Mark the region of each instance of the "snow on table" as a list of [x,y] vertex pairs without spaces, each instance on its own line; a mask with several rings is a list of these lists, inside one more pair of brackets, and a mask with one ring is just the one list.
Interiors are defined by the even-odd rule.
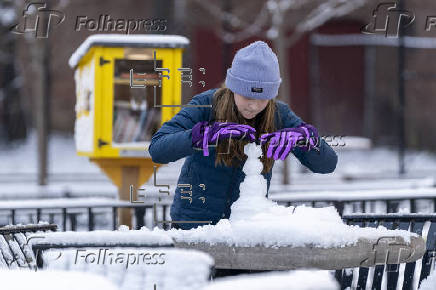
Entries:
[[[402,230],[389,230],[382,226],[376,228],[361,228],[357,226],[349,226],[343,223],[334,207],[318,208],[311,208],[302,206],[286,208],[277,206],[275,210],[271,209],[253,216],[250,220],[241,220],[234,222],[227,219],[222,219],[215,225],[205,225],[188,231],[177,229],[166,231],[178,242],[185,242],[190,243],[205,242],[212,245],[220,243],[242,247],[252,247],[256,246],[271,247],[292,246],[296,247],[303,246],[310,246],[327,248],[351,246],[363,237],[372,240],[385,236],[398,236],[403,238],[405,242],[410,242],[411,236],[417,236],[416,234]],[[163,231],[156,227],[154,231]]]
[[[402,230],[389,230],[382,226],[376,228],[361,228],[357,226],[345,225],[334,207],[316,208],[311,208],[303,206],[293,207],[285,207],[265,198],[267,188],[266,181],[260,173],[262,169],[262,164],[258,158],[262,153],[260,145],[250,144],[245,145],[244,152],[249,156],[243,169],[246,176],[240,187],[240,198],[231,206],[231,215],[229,219],[222,219],[215,225],[206,225],[190,230],[172,229],[166,232],[174,238],[176,242],[193,243],[204,242],[212,245],[222,243],[234,246],[245,247],[264,246],[262,247],[301,246],[321,247],[325,248],[350,246],[358,242],[359,238],[365,238],[371,240],[376,240],[381,237],[392,236],[403,238],[405,242],[409,244],[411,236],[418,237],[413,233]],[[164,231],[156,227],[153,231]]]
[[67,290],[93,290],[97,289],[112,290],[120,289],[117,287],[104,277],[87,273],[79,272],[53,271],[37,271],[37,272],[26,270],[0,270],[0,280],[2,289],[15,290],[60,290],[58,289]]
[[281,273],[275,272],[245,275],[239,275],[235,277],[220,278],[211,283],[202,290],[228,290],[239,289],[262,290],[266,289],[273,290],[334,290],[339,289],[339,286],[332,275],[327,271],[321,271],[300,270],[296,271],[293,271]]
[[155,231],[151,231],[145,227],[141,228],[141,230],[130,230],[125,226],[121,226],[119,231],[100,230],[88,232],[74,232],[70,231],[66,232],[61,232],[45,233],[43,239],[34,239],[33,245],[37,245],[41,246],[46,245],[55,245],[64,247],[67,246],[94,244],[98,245],[115,246],[123,244],[143,246],[172,246],[173,244],[171,237],[164,233],[160,233]]
[[208,254],[193,250],[170,248],[151,248],[147,247],[135,248],[103,248],[99,249],[95,248],[67,249],[54,249],[43,252],[43,257],[45,269],[56,270],[81,271],[105,276],[121,289],[130,289],[147,290],[154,289],[155,284],[157,290],[174,290],[172,289],[193,290],[201,289],[207,284],[214,261]]

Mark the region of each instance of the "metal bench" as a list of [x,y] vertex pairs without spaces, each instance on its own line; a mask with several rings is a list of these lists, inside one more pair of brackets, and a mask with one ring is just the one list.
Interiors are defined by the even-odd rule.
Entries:
[[37,233],[44,233],[57,230],[57,226],[53,224],[32,224],[30,225],[20,225],[1,227],[0,230],[0,268],[11,268],[9,269],[23,268],[36,269],[36,257],[29,243],[30,241],[29,235]]
[[382,264],[369,268],[363,267],[352,269],[345,269],[336,271],[336,277],[341,285],[341,289],[347,289],[348,286],[351,289],[366,289],[367,285],[371,285],[371,289],[381,289],[383,284],[387,285],[387,289],[397,289],[397,286],[401,286],[403,290],[415,289],[416,283],[420,284],[423,279],[425,279],[434,268],[435,264],[436,242],[436,214],[353,214],[343,216],[343,220],[350,225],[373,227],[383,226],[389,229],[397,229],[408,230],[423,236],[426,241],[426,252],[422,259],[415,262],[404,264]]

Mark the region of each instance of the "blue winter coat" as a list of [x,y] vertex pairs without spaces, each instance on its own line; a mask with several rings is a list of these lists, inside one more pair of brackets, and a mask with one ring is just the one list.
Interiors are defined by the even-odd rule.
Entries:
[[[171,217],[173,221],[211,221],[214,225],[222,218],[229,218],[231,204],[239,198],[239,186],[245,176],[242,170],[244,162],[238,167],[229,167],[222,165],[215,167],[215,147],[209,147],[209,156],[203,156],[203,151],[193,149],[191,137],[192,126],[201,121],[210,121],[212,107],[184,107],[172,119],[164,123],[160,129],[153,135],[149,150],[153,162],[165,164],[186,157],[185,161],[182,167],[170,212]],[[333,149],[322,139],[319,152],[314,150],[306,152],[297,147],[291,150],[301,163],[315,173],[332,173],[336,167],[337,156]],[[284,102],[276,101],[275,125],[277,129],[296,127],[303,122]],[[212,98],[216,89],[211,89],[193,97],[189,104],[194,105],[212,105]],[[178,223],[181,229],[190,229],[205,224],[192,222],[194,223]],[[272,174],[272,170],[262,175],[267,179],[268,191]]]

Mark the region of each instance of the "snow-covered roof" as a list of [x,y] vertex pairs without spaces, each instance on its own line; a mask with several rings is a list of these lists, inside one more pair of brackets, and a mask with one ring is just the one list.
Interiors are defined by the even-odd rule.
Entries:
[[133,35],[117,34],[97,34],[88,37],[76,50],[71,56],[68,62],[70,67],[73,68],[77,65],[82,58],[92,46],[124,47],[149,47],[172,48],[186,47],[189,43],[189,39],[183,36],[175,35],[160,35],[156,34],[150,35],[137,34]]

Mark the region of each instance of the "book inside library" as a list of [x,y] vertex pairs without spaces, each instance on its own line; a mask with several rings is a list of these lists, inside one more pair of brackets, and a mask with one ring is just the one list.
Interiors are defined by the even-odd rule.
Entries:
[[154,105],[161,104],[161,89],[159,82],[159,74],[154,70],[155,66],[161,67],[162,60],[156,60],[156,64],[151,60],[143,60],[117,59],[114,64],[114,75],[113,130],[112,141],[114,145],[119,145],[135,143],[146,143],[150,142],[153,135],[160,127],[161,113],[160,107],[154,107]]

